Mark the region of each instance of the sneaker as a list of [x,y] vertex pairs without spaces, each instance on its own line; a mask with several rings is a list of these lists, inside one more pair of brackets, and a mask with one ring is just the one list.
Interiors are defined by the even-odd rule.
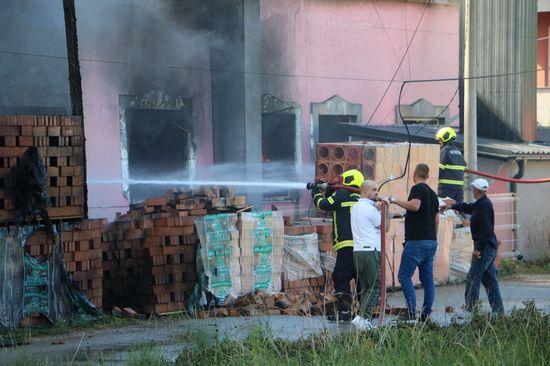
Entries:
[[397,322],[403,324],[415,324],[417,321],[416,317],[413,315],[411,316],[410,314],[404,313],[400,313],[395,320]]
[[375,326],[368,320],[358,315],[353,319],[352,324],[362,331],[367,331],[375,329]]
[[351,311],[347,310],[349,311],[338,311],[334,313],[327,315],[327,319],[330,321],[334,321],[336,322],[340,321],[343,322],[347,322],[351,320]]
[[430,316],[430,315],[423,313],[422,313],[419,318],[418,321],[421,322],[429,322],[431,321]]

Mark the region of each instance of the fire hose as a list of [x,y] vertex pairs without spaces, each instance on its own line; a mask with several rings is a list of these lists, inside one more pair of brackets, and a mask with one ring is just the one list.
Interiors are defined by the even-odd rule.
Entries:
[[525,179],[521,179],[505,177],[489,173],[479,171],[475,170],[465,169],[465,172],[468,173],[489,178],[502,181],[513,183],[531,184],[550,183],[550,178]]

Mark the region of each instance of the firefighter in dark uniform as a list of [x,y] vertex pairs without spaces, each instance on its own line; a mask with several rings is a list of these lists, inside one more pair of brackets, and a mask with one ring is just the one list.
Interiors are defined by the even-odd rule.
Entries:
[[464,176],[466,165],[463,156],[461,152],[454,143],[457,135],[455,131],[450,127],[444,127],[437,132],[435,139],[441,144],[440,153],[438,189],[438,196],[443,198],[448,197],[452,199],[458,203],[462,203],[464,199]]
[[[347,321],[351,320],[351,309],[352,299],[350,281],[356,277],[355,269],[353,259],[353,242],[350,218],[352,206],[359,200],[360,194],[350,192],[344,189],[340,189],[331,194],[324,194],[320,192],[320,188],[316,186],[312,190],[312,194],[315,205],[319,208],[326,211],[332,211],[333,215],[333,250],[337,253],[336,260],[336,264],[332,276],[337,304],[337,312],[333,317],[329,314],[329,320],[334,320]],[[347,171],[342,174],[342,185],[358,188],[360,188],[364,180],[363,174],[357,170],[353,169]]]

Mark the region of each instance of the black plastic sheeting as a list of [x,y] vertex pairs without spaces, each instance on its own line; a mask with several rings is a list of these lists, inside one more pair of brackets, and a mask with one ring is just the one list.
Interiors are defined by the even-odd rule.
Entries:
[[35,226],[22,226],[11,230],[4,228],[0,228],[0,329],[18,327],[23,318],[34,313],[40,313],[52,322],[58,320],[66,320],[75,316],[86,319],[93,319],[99,316],[98,310],[77,290],[66,269],[64,261],[64,252],[59,233],[53,228],[52,252],[45,261],[40,261],[24,252],[24,248],[28,239],[44,226],[33,225]]

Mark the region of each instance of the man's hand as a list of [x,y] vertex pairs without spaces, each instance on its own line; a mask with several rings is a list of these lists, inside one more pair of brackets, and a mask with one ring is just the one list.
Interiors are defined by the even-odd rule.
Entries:
[[452,205],[456,203],[456,201],[450,198],[444,198],[443,201],[446,205],[450,207]]
[[444,212],[450,209],[451,209],[452,205],[448,204],[444,205],[440,207],[440,212]]
[[390,206],[391,202],[392,204],[393,197],[389,196],[387,196],[382,198],[381,197],[380,201],[387,206]]
[[482,255],[481,251],[475,250],[475,248],[472,254],[472,258],[473,260],[477,260],[481,259],[481,253]]

